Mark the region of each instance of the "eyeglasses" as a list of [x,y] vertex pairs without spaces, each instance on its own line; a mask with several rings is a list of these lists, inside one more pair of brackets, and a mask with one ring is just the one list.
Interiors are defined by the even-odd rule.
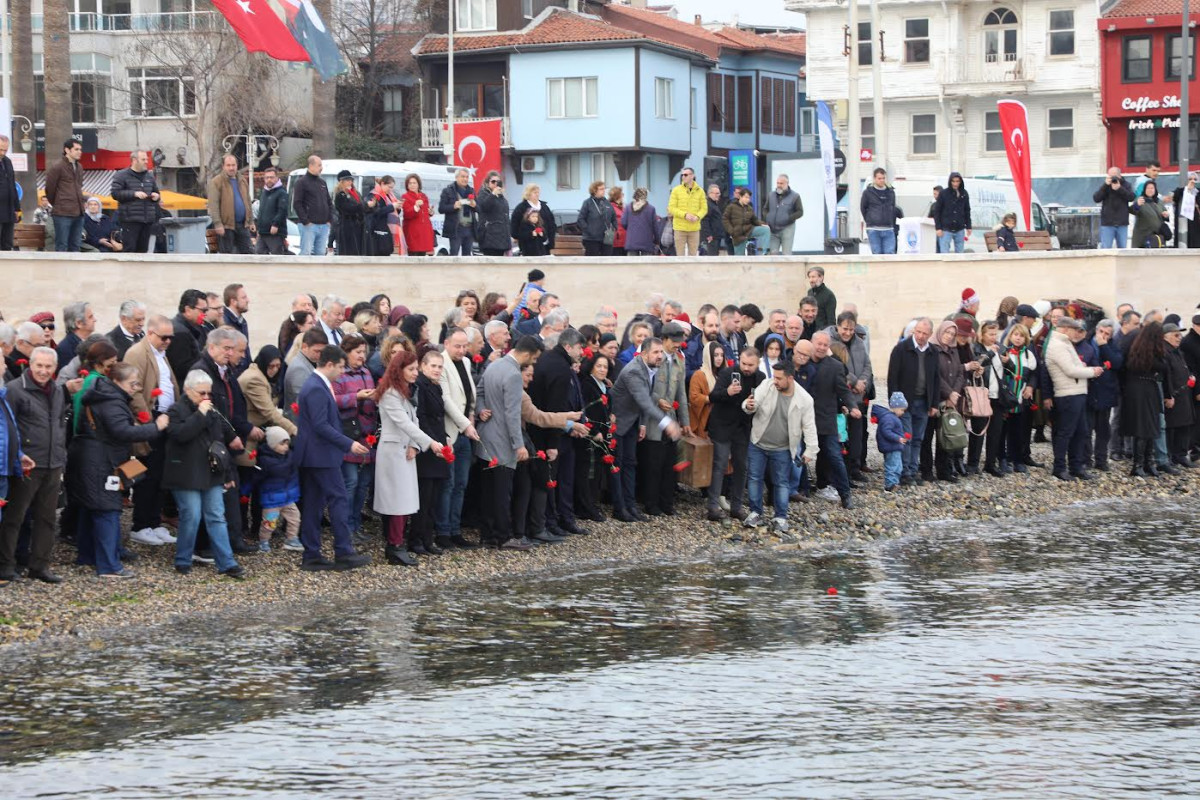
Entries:
[[210,309],[206,306],[204,307],[196,306],[195,305],[194,310],[199,311],[203,313],[207,313]]
[[174,336],[173,334],[163,335],[156,333],[152,332],[155,337],[162,341],[169,342],[173,340]]
[[490,182],[489,180],[489,185],[499,185],[501,181],[495,180],[491,180]]
[[45,330],[52,331],[56,329],[56,325],[52,323],[46,324],[45,323],[40,326]]

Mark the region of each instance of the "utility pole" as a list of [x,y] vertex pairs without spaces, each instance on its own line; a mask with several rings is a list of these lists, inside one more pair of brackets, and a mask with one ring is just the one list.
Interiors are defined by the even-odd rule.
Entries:
[[446,109],[446,123],[444,136],[443,149],[447,164],[453,165],[456,161],[454,150],[454,54],[455,0],[447,0],[448,8],[448,51]]
[[871,16],[871,28],[873,36],[873,49],[871,66],[872,72],[874,143],[875,163],[888,171],[888,177],[892,178],[891,167],[887,159],[887,128],[884,121],[884,115],[882,81],[882,63],[884,58],[883,37],[879,7],[879,0],[870,0]]
[[858,0],[849,0],[849,28],[851,40],[855,45],[849,48],[849,78],[847,112],[847,141],[844,145],[846,156],[846,167],[845,172],[847,188],[846,196],[848,207],[848,227],[846,239],[859,239],[861,234],[861,215],[859,207],[859,153],[861,149],[859,91],[859,70],[857,50],[858,32]]
[[[1189,79],[1191,68],[1190,0],[1182,0],[1183,4],[1182,21],[1180,94],[1181,108],[1179,121],[1180,125],[1178,137],[1179,145],[1179,182],[1185,192],[1188,180],[1190,136],[1189,95]],[[1187,248],[1189,221],[1180,214],[1177,228],[1175,232],[1176,246],[1181,249]],[[1181,206],[1183,197],[1181,193]]]

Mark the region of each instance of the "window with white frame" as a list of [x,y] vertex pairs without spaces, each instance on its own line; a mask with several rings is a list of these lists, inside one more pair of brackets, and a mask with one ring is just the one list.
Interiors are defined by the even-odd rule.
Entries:
[[935,114],[914,114],[911,118],[911,151],[913,155],[935,155],[937,151],[937,120]]
[[930,59],[930,49],[929,22],[928,18],[905,19],[905,63],[928,63]]
[[547,117],[552,118],[581,118],[597,116],[598,94],[598,80],[595,76],[584,78],[547,78]]
[[1048,42],[1050,56],[1068,56],[1075,54],[1075,37],[1074,10],[1050,10],[1049,15]]
[[662,119],[674,119],[673,95],[674,79],[655,77],[655,117]]
[[557,157],[556,182],[557,190],[576,190],[580,188],[579,166],[580,156],[576,154],[560,153]]
[[987,152],[1002,152],[1005,150],[1002,130],[1000,122],[999,113],[995,111],[985,112],[984,129],[984,150]]
[[1006,8],[995,8],[986,15],[984,22],[984,34],[985,62],[990,63],[1013,62],[1017,60],[1018,21],[1015,13]]
[[1073,109],[1069,108],[1048,109],[1048,148],[1053,149],[1068,149],[1074,147],[1073,132]]
[[181,76],[177,70],[153,67],[128,69],[129,85],[130,117],[180,117],[196,115],[196,102],[194,79],[190,76]]
[[[73,53],[70,57],[71,81],[71,118],[73,123],[103,124],[111,121],[111,83],[112,61],[110,57],[99,53]],[[45,93],[42,54],[36,53],[33,58],[34,80],[34,122],[45,122]]]
[[455,0],[455,28],[460,31],[483,30],[494,30],[496,26],[496,0]]
[[591,158],[591,181],[603,181],[609,189],[620,184],[614,157],[612,153],[592,153]]

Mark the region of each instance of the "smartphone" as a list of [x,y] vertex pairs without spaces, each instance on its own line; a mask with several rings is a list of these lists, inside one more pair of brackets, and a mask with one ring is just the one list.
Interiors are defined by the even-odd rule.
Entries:
[[740,385],[741,381],[741,376],[740,372],[734,372],[731,377],[731,381]]

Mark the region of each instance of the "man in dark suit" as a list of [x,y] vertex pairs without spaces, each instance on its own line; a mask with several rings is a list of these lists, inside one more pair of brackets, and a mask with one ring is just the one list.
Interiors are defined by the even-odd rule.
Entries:
[[119,321],[117,326],[106,335],[117,350],[119,360],[124,360],[126,352],[145,336],[146,308],[144,304],[133,300],[125,300],[119,308]]
[[[559,334],[554,348],[543,354],[537,361],[529,393],[536,407],[549,412],[583,411],[583,399],[578,377],[572,366],[581,359],[584,342],[583,336],[576,329],[568,329]],[[554,504],[546,509],[546,525],[552,534],[557,530],[576,535],[585,535],[589,532],[578,525],[574,507],[574,486],[576,455],[575,440],[586,434],[586,429],[581,425],[571,427],[571,432],[565,432],[561,429],[530,428],[531,438],[540,449],[557,451],[556,477],[557,487],[552,496]],[[537,486],[535,481],[534,494],[545,493],[544,487]]]
[[14,230],[20,205],[14,169],[11,160],[6,156],[10,146],[10,138],[5,135],[0,135],[0,251],[13,251],[13,240]]
[[854,395],[850,391],[847,381],[847,366],[832,354],[830,348],[831,338],[827,332],[819,331],[812,336],[813,359],[816,369],[811,381],[810,393],[813,399],[821,460],[825,463],[827,480],[837,491],[843,508],[852,509],[849,479],[838,434],[837,415],[847,408],[850,418],[859,419],[862,415]]
[[182,385],[186,378],[187,373],[200,356],[206,335],[203,324],[208,311],[207,293],[201,290],[190,289],[183,292],[178,308],[178,313],[173,320],[173,338],[166,352],[167,359],[178,383]]
[[247,339],[247,346],[239,363],[235,365],[239,374],[249,367],[250,361],[248,338],[248,324],[244,316],[249,307],[248,294],[243,285],[238,283],[232,283],[225,287],[223,293],[224,306],[223,311],[223,324],[241,332]]
[[759,368],[759,355],[754,349],[746,348],[738,356],[736,366],[723,369],[719,372],[709,397],[712,408],[709,419],[708,434],[713,444],[712,478],[706,493],[707,519],[713,521],[724,519],[725,515],[719,504],[727,465],[732,461],[733,468],[729,486],[729,515],[741,522],[749,515],[743,506],[748,460],[748,450],[753,417],[743,411],[742,404],[765,378]]
[[655,425],[671,439],[678,440],[682,428],[657,406],[652,397],[651,388],[655,375],[664,355],[662,340],[655,338],[644,340],[641,354],[630,362],[621,372],[612,392],[612,409],[617,421],[617,456],[620,470],[618,474],[620,490],[613,499],[616,519],[624,522],[647,521],[647,517],[636,507],[637,470],[637,443],[644,438],[647,425]]
[[[301,569],[307,571],[347,570],[369,565],[370,557],[355,552],[348,523],[348,499],[340,466],[346,453],[365,455],[370,451],[367,447],[343,434],[332,386],[345,370],[346,356],[339,346],[327,345],[320,353],[315,371],[307,379],[300,392],[295,455],[299,468],[301,484],[301,524],[300,537],[304,547]],[[327,508],[334,537],[335,560],[331,561],[321,555],[321,522]]]

